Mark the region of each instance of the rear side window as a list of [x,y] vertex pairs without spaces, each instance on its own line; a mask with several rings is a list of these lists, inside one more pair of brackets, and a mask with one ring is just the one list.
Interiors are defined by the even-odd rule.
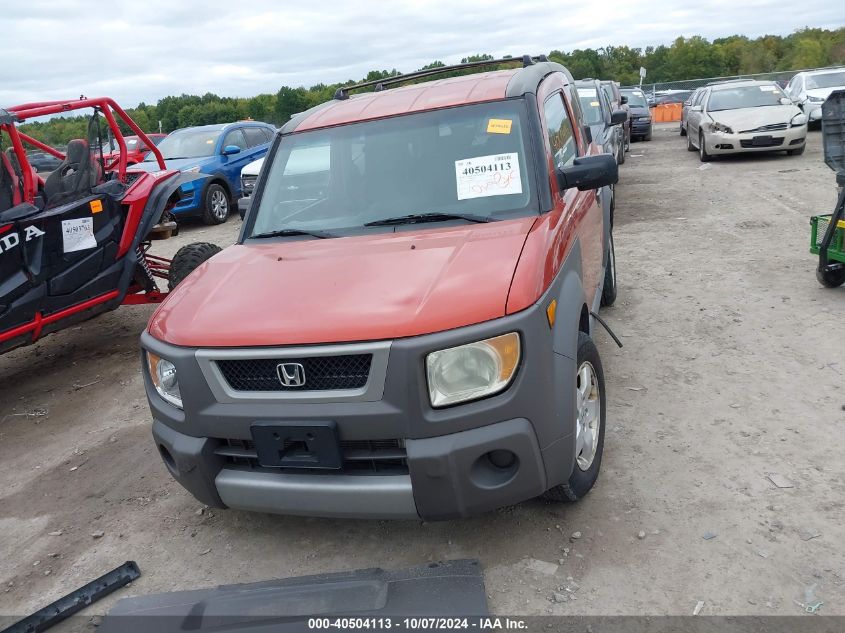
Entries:
[[260,128],[265,137],[266,141],[267,142],[271,142],[273,138],[274,134],[274,133],[271,129],[267,128]]
[[544,102],[544,113],[551,149],[556,167],[564,167],[572,164],[577,154],[576,142],[573,128],[567,113],[561,93],[557,93]]
[[248,127],[243,130],[246,137],[246,140],[249,147],[254,147],[268,142],[268,141],[263,128],[253,127]]

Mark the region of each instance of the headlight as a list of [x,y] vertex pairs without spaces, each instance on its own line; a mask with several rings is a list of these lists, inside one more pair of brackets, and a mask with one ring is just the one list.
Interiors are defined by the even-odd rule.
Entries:
[[651,117],[649,116],[645,116],[643,117],[639,117],[639,121],[644,122],[649,122],[651,121]]
[[792,119],[790,123],[791,126],[801,126],[807,123],[807,118],[805,114],[802,113],[795,115]]
[[184,173],[199,173],[200,171],[200,167],[199,165],[188,168],[181,171]]
[[710,127],[712,131],[724,133],[729,134],[733,134],[732,128],[723,124],[717,122],[713,122]]
[[173,363],[150,352],[147,352],[147,357],[149,370],[152,382],[156,390],[161,397],[168,402],[181,409],[182,407],[182,402],[180,390],[176,374],[176,369]]
[[820,103],[824,101],[824,99],[819,97],[811,96],[808,95],[807,98],[808,101],[816,103]]
[[519,364],[521,352],[519,335],[514,332],[492,338],[430,353],[426,360],[426,367],[429,393],[432,406],[437,407],[483,398],[500,392],[506,388],[515,374]]

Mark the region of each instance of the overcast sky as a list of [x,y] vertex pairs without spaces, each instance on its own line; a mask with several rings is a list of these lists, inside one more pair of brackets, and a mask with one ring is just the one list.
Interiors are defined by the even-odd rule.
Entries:
[[246,96],[275,91],[282,85],[304,86],[361,78],[368,70],[395,68],[406,73],[436,59],[452,64],[473,53],[521,55],[608,45],[648,46],[670,43],[678,35],[712,38],[737,33],[753,37],[764,34],[785,34],[805,26],[836,28],[845,23],[841,0],[728,0],[689,2],[646,0],[559,2],[544,0],[414,0],[401,1],[335,0],[310,2],[146,0],[98,2],[75,0],[3,0],[0,12],[0,58],[5,62],[0,85],[0,106],[39,100],[86,96],[110,96],[126,107],[180,93]]

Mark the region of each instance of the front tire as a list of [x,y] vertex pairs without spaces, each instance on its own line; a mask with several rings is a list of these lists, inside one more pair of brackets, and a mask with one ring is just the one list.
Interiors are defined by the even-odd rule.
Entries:
[[683,124],[683,122],[680,126],[680,136],[685,137],[683,136],[687,136],[687,131]]
[[215,244],[204,242],[198,242],[189,244],[180,248],[172,259],[168,274],[168,286],[171,291],[179,284],[195,269],[200,265],[221,251],[222,249]]
[[699,157],[701,162],[710,162],[713,157],[706,152],[704,133],[700,131],[699,138]]
[[608,261],[605,270],[604,282],[601,299],[601,306],[609,307],[613,305],[617,297],[617,290],[616,267],[614,243],[612,230],[609,237]]
[[806,142],[805,145],[804,145],[799,148],[790,150],[787,150],[787,154],[791,156],[795,156],[803,154],[806,148]]
[[554,487],[544,494],[544,498],[555,501],[576,501],[584,497],[592,488],[597,480],[602,459],[605,430],[605,386],[602,365],[596,346],[587,334],[579,332],[575,381],[576,397],[576,422],[575,463],[569,481]]
[[624,140],[623,141],[619,147],[617,154],[617,164],[619,165],[624,164],[626,159],[625,155]]
[[204,195],[202,217],[204,224],[213,225],[224,223],[228,219],[230,205],[227,191],[220,185],[216,183],[212,183],[207,188]]

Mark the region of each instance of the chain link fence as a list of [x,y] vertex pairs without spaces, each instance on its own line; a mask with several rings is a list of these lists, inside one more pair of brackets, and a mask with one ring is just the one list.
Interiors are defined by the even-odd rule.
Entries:
[[[659,82],[653,83],[643,82],[642,87],[644,92],[653,94],[659,91],[682,90],[693,90],[712,82],[741,79],[762,80],[770,80],[780,82],[783,87],[791,80],[793,76],[799,72],[803,72],[815,70],[825,70],[825,68],[817,69],[803,69],[731,76],[694,79],[666,82]],[[638,86],[628,86],[628,88],[633,88]]]

